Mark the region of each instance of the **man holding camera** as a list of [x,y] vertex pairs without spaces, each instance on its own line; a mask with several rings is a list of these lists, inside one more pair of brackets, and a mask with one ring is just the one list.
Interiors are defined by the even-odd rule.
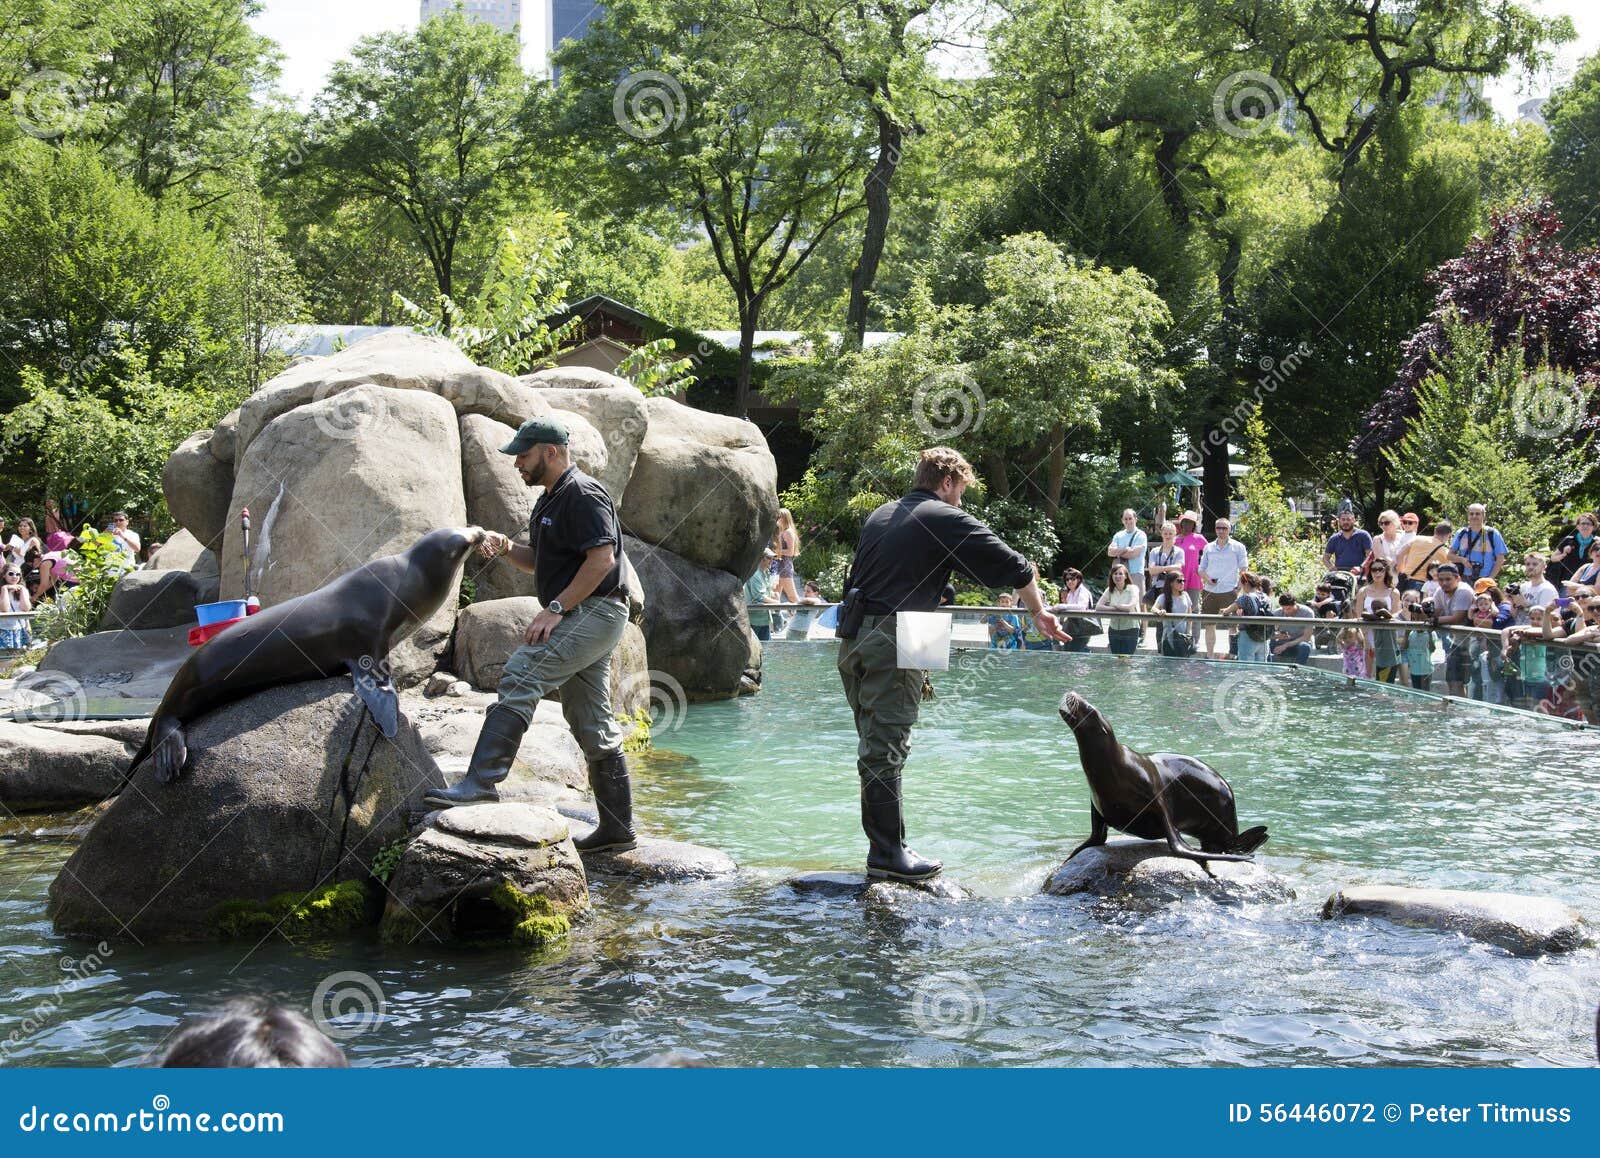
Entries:
[[841,639],[837,665],[857,730],[862,825],[869,842],[867,876],[918,882],[938,875],[943,864],[921,858],[905,845],[900,776],[922,699],[925,671],[897,666],[897,612],[936,611],[952,570],[987,588],[1015,588],[1041,634],[1064,643],[1070,640],[1053,614],[1042,605],[1034,566],[975,518],[960,509],[963,493],[976,478],[971,466],[955,449],[938,447],[922,451],[911,492],[883,504],[866,520],[850,571],[836,635]]
[[[1465,625],[1468,621],[1474,593],[1462,580],[1460,570],[1454,563],[1443,563],[1435,570],[1440,593],[1432,599],[1423,600],[1422,609],[1434,628]],[[1468,646],[1468,637],[1455,638],[1446,631],[1443,635],[1443,647],[1445,652],[1447,689],[1450,695],[1465,696],[1471,668],[1471,650]]]

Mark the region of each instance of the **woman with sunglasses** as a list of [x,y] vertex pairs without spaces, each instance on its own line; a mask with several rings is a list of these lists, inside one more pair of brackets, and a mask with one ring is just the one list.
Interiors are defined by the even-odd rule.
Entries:
[[[1395,619],[1399,610],[1399,593],[1394,583],[1393,563],[1375,553],[1370,563],[1368,581],[1358,592],[1354,602],[1361,619],[1370,622],[1386,622]],[[1398,675],[1399,655],[1395,632],[1373,627],[1366,631],[1366,664],[1374,678],[1384,682],[1394,682]]]
[[1076,621],[1075,626],[1066,629],[1073,638],[1063,646],[1066,651],[1081,652],[1088,650],[1091,635],[1100,633],[1099,622],[1085,619],[1083,614],[1093,608],[1093,598],[1078,569],[1069,567],[1063,573],[1059,602],[1052,610],[1065,623],[1069,617]]
[[[3,572],[3,583],[0,587],[0,612],[28,612],[32,610],[32,602],[19,565],[6,563]],[[27,619],[0,617],[0,650],[26,650],[32,643]]]

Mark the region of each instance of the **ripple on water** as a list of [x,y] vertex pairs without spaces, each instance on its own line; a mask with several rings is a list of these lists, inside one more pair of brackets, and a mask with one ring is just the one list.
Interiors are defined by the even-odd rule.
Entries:
[[[366,973],[383,999],[382,1018],[333,1020],[355,1065],[624,1065],[676,1051],[722,1064],[1107,1065],[1578,1065],[1591,1061],[1594,994],[1600,991],[1600,953],[1530,961],[1457,938],[1364,921],[1321,922],[1320,902],[1341,885],[1385,882],[1559,895],[1594,921],[1600,913],[1600,857],[1586,823],[1600,808],[1600,737],[1473,709],[1452,710],[1297,673],[1272,673],[1283,713],[1264,737],[1229,734],[1215,715],[1215,692],[1230,671],[1205,664],[1112,662],[1061,655],[986,655],[935,678],[943,707],[918,730],[906,776],[908,830],[916,847],[939,856],[975,899],[953,905],[908,897],[887,904],[797,895],[781,883],[797,870],[856,868],[864,850],[857,813],[853,734],[826,646],[774,647],[761,695],[690,708],[681,726],[655,737],[670,752],[640,762],[639,807],[651,826],[731,852],[745,870],[736,880],[633,889],[596,885],[597,914],[565,944],[544,952],[428,952],[361,941],[331,946],[116,946],[102,969],[71,985],[59,962],[87,948],[53,936],[43,915],[47,886],[66,853],[52,844],[0,844],[0,1041],[11,1064],[137,1064],[158,1048],[185,1012],[237,993],[261,993],[308,1009],[317,984],[338,971]],[[1088,830],[1087,788],[1054,703],[1068,685],[1097,702],[1131,746],[1195,752],[1224,772],[1241,796],[1241,819],[1273,829],[1261,860],[1297,888],[1297,901],[1239,908],[1193,903],[1109,917],[1088,900],[1038,896],[1044,877]]]

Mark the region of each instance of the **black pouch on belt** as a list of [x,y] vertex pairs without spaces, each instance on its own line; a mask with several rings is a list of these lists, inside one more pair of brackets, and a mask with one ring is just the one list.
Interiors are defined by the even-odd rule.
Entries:
[[834,636],[843,639],[856,639],[865,615],[865,601],[860,588],[850,588],[840,602],[838,620]]

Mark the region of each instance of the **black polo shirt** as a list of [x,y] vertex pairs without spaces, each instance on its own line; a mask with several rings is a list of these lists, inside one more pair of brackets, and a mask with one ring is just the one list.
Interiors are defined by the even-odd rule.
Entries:
[[1000,588],[1022,587],[1034,579],[1034,572],[1027,560],[971,515],[924,490],[914,490],[900,498],[883,504],[868,517],[861,533],[848,584],[862,589],[866,615],[881,615],[899,611],[930,611],[937,608],[951,572],[957,571],[981,586]]
[[623,554],[620,527],[612,499],[601,483],[572,466],[538,500],[530,516],[529,537],[534,554],[537,595],[542,604],[558,597],[569,585],[585,561],[588,550],[606,543],[614,545],[615,562],[596,587],[592,598],[624,591]]

